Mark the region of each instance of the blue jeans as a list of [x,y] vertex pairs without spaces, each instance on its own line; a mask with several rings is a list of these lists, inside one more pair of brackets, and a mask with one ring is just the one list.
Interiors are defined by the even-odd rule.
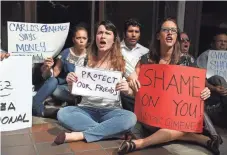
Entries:
[[74,100],[75,98],[68,90],[65,80],[60,78],[59,78],[52,77],[45,81],[45,82],[42,86],[37,92],[35,96],[33,98],[33,102],[32,109],[33,115],[38,116],[43,116],[44,109],[44,105],[43,102],[51,95],[52,95],[57,99],[61,100],[62,101],[70,102],[75,102]]
[[[227,96],[222,96],[219,94],[215,92],[211,92],[211,95],[209,99],[208,97],[207,104],[212,105],[219,103],[220,103],[224,106],[226,106],[227,104]],[[216,75],[213,76],[208,79],[208,81],[209,83],[215,86],[222,86],[227,89],[227,83],[223,77]]]
[[133,128],[136,123],[137,119],[135,114],[129,111],[118,108],[110,108],[100,109],[89,107],[68,106],[63,108],[59,110],[57,116],[58,120],[64,127],[69,129],[73,131],[82,132],[87,142],[92,142],[97,141],[103,139],[118,137],[128,131],[132,128]]

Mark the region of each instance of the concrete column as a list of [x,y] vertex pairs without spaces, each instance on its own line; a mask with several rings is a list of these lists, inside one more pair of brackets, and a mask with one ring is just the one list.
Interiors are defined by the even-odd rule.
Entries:
[[105,1],[103,0],[101,1],[99,1],[99,22],[103,21],[104,19],[105,21]]
[[94,33],[95,19],[95,1],[94,0],[90,3],[92,3],[91,18],[91,40],[95,39],[94,38]]
[[24,16],[25,22],[31,22],[35,23],[37,20],[37,1],[24,1]]
[[186,2],[184,1],[178,1],[177,10],[177,22],[179,27],[181,31],[184,31],[184,26],[185,12],[185,6]]

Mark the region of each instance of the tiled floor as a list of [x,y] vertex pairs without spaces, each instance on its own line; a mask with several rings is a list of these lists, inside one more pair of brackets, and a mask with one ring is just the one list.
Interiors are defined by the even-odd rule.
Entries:
[[[3,132],[1,135],[1,155],[117,155],[116,151],[122,140],[107,140],[93,143],[79,142],[68,143],[58,146],[53,143],[53,141],[57,134],[64,129],[54,122],[42,122],[42,121],[37,124],[33,124],[32,128],[8,132]],[[201,149],[201,147],[195,146],[191,146],[192,150],[190,152],[190,146],[188,145],[169,144],[163,147],[155,147],[149,148],[131,153],[128,155],[171,155],[176,154],[189,155],[189,154],[193,155],[202,154],[207,155],[211,153],[205,149]],[[227,144],[225,140],[225,145]],[[227,150],[225,153],[227,154]]]
[[[58,146],[53,143],[53,141],[57,134],[63,130],[55,123],[47,123],[43,124],[32,125],[34,126],[32,128],[14,131],[8,132],[3,132],[1,136],[2,140],[1,149],[1,154],[4,155],[75,155],[73,154],[80,155],[110,155],[117,154],[116,151],[117,147],[121,144],[121,140],[109,140],[92,143],[87,143],[82,141],[78,142],[68,143]],[[150,152],[158,153],[164,155],[168,155],[172,154],[163,148],[155,148],[155,149],[139,151],[131,154],[134,155],[144,155],[152,153]]]

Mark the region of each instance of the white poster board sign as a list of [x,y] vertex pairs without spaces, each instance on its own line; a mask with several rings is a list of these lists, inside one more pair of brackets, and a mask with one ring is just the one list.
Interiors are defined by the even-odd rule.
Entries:
[[0,118],[0,124],[1,122],[0,129],[2,131],[9,131],[21,129],[33,126],[32,125],[32,56],[25,56],[21,57],[15,56],[11,56],[1,62],[0,63]]
[[226,81],[227,79],[227,51],[214,50],[210,50],[209,52],[207,66],[207,78],[212,77],[210,76],[217,75],[222,76]]
[[73,83],[72,92],[72,94],[80,95],[85,96],[93,96],[106,98],[108,99],[119,100],[119,91],[115,91],[116,85],[121,79],[122,75],[122,73],[117,71],[113,71],[101,70],[83,67],[77,66],[75,66],[75,72],[78,78],[78,81],[75,83]]
[[33,23],[15,22],[7,22],[8,38],[8,52],[12,55],[29,56],[33,56],[33,61],[34,63],[38,63],[43,62],[46,57],[55,57],[62,49],[65,43],[68,34],[70,23],[50,24]]

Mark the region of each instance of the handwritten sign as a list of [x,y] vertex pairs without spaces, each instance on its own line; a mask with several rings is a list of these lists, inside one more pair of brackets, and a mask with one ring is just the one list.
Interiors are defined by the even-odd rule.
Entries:
[[75,72],[78,78],[78,81],[75,83],[73,83],[72,94],[80,95],[85,96],[94,96],[106,98],[108,99],[119,100],[119,91],[116,91],[115,89],[116,85],[120,80],[122,75],[121,72],[113,71],[101,70],[76,66],[75,69],[76,70]]
[[211,50],[209,52],[207,66],[207,78],[212,77],[210,76],[218,75],[222,77],[227,81],[227,51]]
[[136,96],[136,100],[135,111],[138,120],[146,124],[153,126],[175,130],[181,131],[192,132],[202,132],[203,123],[204,103],[200,97],[200,92],[204,89],[205,85],[205,70],[201,69],[194,68],[182,66],[170,65],[154,65],[142,65],[140,71],[139,80],[142,86]]
[[8,131],[26,128],[32,126],[32,70],[32,57],[26,56],[20,57],[10,56],[9,58],[4,60],[5,61],[0,62],[0,124],[1,122],[0,129],[2,131]]
[[12,54],[10,55],[29,56],[33,56],[33,62],[35,63],[39,63],[44,61],[44,58],[49,57],[55,57],[62,49],[65,43],[68,34],[69,28],[70,23],[52,24],[43,24],[33,23],[13,22],[9,22],[7,23],[8,31],[8,51]]

